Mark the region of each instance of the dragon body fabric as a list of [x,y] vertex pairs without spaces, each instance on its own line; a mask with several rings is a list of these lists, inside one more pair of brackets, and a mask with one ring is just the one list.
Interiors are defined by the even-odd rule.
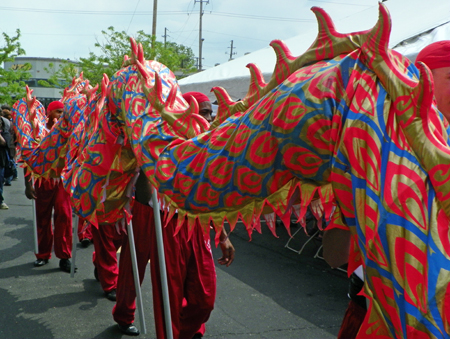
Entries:
[[[449,228],[450,206],[450,149],[446,124],[433,103],[433,84],[429,70],[423,64],[417,67],[401,55],[388,49],[391,22],[386,8],[381,3],[379,21],[372,30],[350,34],[338,34],[329,16],[320,8],[313,8],[319,23],[318,38],[302,56],[294,57],[281,41],[273,41],[277,62],[272,78],[266,83],[256,65],[250,65],[251,81],[248,95],[241,102],[233,103],[223,88],[213,89],[220,105],[217,118],[208,130],[195,101],[189,107],[182,97],[173,73],[160,63],[144,60],[141,46],[132,45],[132,55],[110,81],[104,80],[101,95],[87,96],[84,107],[85,139],[78,142],[78,150],[68,157],[61,171],[38,141],[38,128],[20,122],[18,111],[15,115],[16,127],[31,138],[23,138],[25,162],[36,174],[61,172],[72,198],[76,212],[96,224],[130,218],[129,199],[135,173],[140,167],[157,190],[168,220],[177,212],[180,228],[186,217],[190,230],[198,219],[207,234],[211,220],[219,231],[226,219],[233,230],[240,218],[250,234],[255,229],[261,232],[260,219],[262,215],[271,220],[275,214],[283,220],[289,232],[289,222],[292,212],[302,221],[311,200],[320,201],[328,226],[349,229],[352,236],[349,272],[362,264],[365,271],[364,292],[371,304],[359,333],[359,338],[448,338],[450,330],[450,247]],[[65,120],[70,119],[76,110],[66,105]],[[39,169],[39,157],[46,158],[47,170]],[[62,129],[67,141],[61,140],[67,149],[70,136]]]

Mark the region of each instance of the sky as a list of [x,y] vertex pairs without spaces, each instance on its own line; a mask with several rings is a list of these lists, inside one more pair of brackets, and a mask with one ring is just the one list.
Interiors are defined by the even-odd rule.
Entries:
[[[317,22],[310,8],[316,6],[324,8],[331,16],[335,22],[344,21],[347,15],[359,13],[363,16],[368,15],[369,26],[356,29],[369,29],[374,24],[378,10],[378,0],[208,0],[161,0],[79,0],[75,1],[61,0],[16,0],[0,4],[1,19],[0,24],[1,31],[13,37],[17,28],[21,30],[20,42],[28,57],[45,57],[69,59],[75,61],[88,56],[90,51],[100,55],[100,50],[94,46],[96,42],[104,42],[102,32],[112,25],[116,31],[125,31],[130,36],[135,36],[137,31],[142,30],[148,34],[152,33],[154,1],[157,1],[157,17],[156,32],[157,40],[163,42],[166,34],[166,40],[192,48],[195,56],[199,57],[200,4],[203,8],[202,25],[202,65],[204,70],[226,62],[230,59],[267,47],[272,40],[277,39],[285,40],[301,33],[305,30],[317,27]],[[5,45],[4,40],[0,40],[0,44]]]

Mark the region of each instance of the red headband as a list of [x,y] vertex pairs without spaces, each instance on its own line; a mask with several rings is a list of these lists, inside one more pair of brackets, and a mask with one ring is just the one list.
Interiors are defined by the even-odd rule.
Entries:
[[187,102],[189,105],[191,102],[193,97],[197,100],[198,104],[199,104],[206,101],[210,101],[208,97],[204,94],[199,92],[187,92],[182,95],[183,97]]
[[64,104],[60,101],[54,101],[50,103],[47,108],[47,114],[54,110],[59,109],[64,109]]
[[435,42],[427,46],[421,50],[416,59],[416,64],[420,61],[426,64],[431,70],[444,67],[450,67],[450,40],[445,40],[441,41]]

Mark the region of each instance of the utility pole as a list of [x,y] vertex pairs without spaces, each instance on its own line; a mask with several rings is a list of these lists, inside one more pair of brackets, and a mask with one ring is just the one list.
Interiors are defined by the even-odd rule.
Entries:
[[233,49],[235,49],[235,47],[233,47],[233,40],[231,40],[231,47],[228,48],[230,48],[230,52],[229,61],[233,60],[233,55],[237,54],[235,53],[237,52],[233,52]]
[[168,36],[167,32],[167,28],[165,28],[165,34],[163,35],[164,39],[164,47],[166,50],[166,41]]
[[157,0],[153,0],[153,16],[152,33],[153,38],[152,43],[152,48],[154,47],[153,42],[155,39],[156,41],[156,33],[157,15]]
[[209,4],[209,0],[195,0],[195,2],[199,2],[200,4],[199,26],[199,47],[198,70],[201,71],[202,69],[202,45],[204,40],[202,37],[202,26],[203,6],[203,2],[206,2],[206,4]]

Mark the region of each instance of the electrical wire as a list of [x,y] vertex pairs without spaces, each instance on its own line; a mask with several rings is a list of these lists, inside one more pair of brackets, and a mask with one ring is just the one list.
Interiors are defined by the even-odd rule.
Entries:
[[138,0],[137,4],[136,5],[135,9],[129,23],[127,30],[126,31],[128,35],[128,31],[130,27],[134,17],[137,9],[140,2],[140,0]]

